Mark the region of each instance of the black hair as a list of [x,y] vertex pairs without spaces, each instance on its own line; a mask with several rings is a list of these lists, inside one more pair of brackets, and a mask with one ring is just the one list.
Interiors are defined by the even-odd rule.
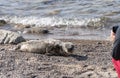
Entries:
[[112,29],[112,30],[115,34],[119,26],[113,26]]

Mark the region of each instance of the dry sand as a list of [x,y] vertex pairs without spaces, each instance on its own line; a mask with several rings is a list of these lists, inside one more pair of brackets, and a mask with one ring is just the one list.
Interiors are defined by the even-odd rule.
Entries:
[[65,41],[70,41],[74,43],[75,45],[75,52],[68,57],[58,56],[49,56],[41,54],[27,53],[15,51],[12,49],[17,45],[9,45],[11,44],[5,45],[0,45],[0,78],[117,78],[117,77],[116,73],[111,62],[111,57],[110,55],[112,47],[112,43],[109,41],[88,40],[62,40]]

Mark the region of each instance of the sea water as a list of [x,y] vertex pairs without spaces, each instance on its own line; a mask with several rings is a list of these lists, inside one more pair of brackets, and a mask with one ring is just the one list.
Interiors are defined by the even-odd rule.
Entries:
[[54,30],[54,33],[57,33],[57,35],[51,35],[50,37],[58,38],[81,39],[105,39],[109,36],[110,32],[110,28],[115,25],[119,25],[120,21],[120,1],[118,0],[0,0],[0,19],[3,19],[10,23],[28,25],[32,25],[36,27],[53,27],[57,26],[62,27],[62,26],[66,27],[62,30],[66,30],[64,32],[62,31],[61,30],[59,34],[58,29]]

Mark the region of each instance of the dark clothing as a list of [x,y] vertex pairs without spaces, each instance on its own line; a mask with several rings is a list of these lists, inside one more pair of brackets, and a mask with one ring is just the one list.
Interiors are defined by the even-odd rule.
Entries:
[[119,26],[113,26],[112,29],[112,30],[115,34]]
[[115,35],[115,40],[113,46],[112,57],[116,60],[120,60],[120,27],[118,27],[118,28]]
[[112,57],[112,61],[115,69],[118,75],[118,78],[120,78],[120,27],[119,27],[115,29],[115,28],[114,26],[112,30],[115,34],[115,40],[113,46]]

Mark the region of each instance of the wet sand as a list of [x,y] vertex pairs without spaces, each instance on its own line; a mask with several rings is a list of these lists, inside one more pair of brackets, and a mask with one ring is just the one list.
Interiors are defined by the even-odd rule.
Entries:
[[49,56],[41,54],[29,53],[15,51],[13,50],[16,45],[9,45],[11,44],[4,45],[0,45],[0,78],[117,78],[116,72],[115,71],[111,62],[111,57],[110,55],[112,47],[112,43],[110,41],[98,40],[77,40],[65,39],[61,41],[69,41],[74,43],[75,45],[75,49],[74,53],[67,57],[59,56]]

